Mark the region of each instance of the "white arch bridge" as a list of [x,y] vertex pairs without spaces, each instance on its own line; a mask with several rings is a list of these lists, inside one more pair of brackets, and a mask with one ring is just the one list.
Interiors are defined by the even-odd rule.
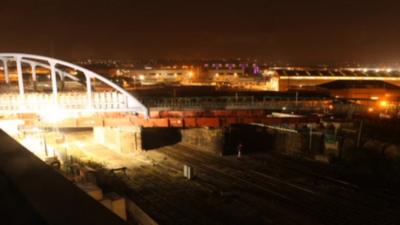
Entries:
[[[2,61],[3,67],[4,80],[8,87],[11,85],[10,65],[12,65],[16,72],[18,88],[18,92],[14,93],[2,90],[0,94],[0,114],[36,113],[40,114],[47,113],[77,113],[118,112],[123,112],[140,114],[147,118],[148,116],[148,109],[133,96],[122,88],[101,75],[77,65],[61,60],[43,56],[17,53],[0,53],[0,61]],[[26,91],[27,87],[24,81],[23,68],[30,67],[32,84],[36,85],[37,79],[37,68],[44,68],[48,70],[50,74],[50,92],[39,93],[35,91]],[[83,91],[73,92],[63,92],[60,83],[63,85],[66,79],[74,81],[82,81]],[[108,87],[107,91],[98,92],[93,90],[93,85],[94,81],[99,82]],[[79,79],[75,74],[81,74],[83,79]]]

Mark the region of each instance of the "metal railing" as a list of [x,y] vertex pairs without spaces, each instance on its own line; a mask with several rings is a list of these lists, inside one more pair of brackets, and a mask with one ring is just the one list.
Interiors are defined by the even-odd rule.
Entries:
[[55,107],[66,112],[72,111],[75,112],[119,112],[124,111],[128,112],[134,109],[128,102],[128,100],[125,95],[117,92],[93,92],[90,101],[86,92],[69,92],[65,93],[58,93],[56,99],[52,93],[26,93],[22,96],[17,93],[13,94],[0,94],[0,113],[38,113]]
[[140,99],[141,102],[149,108],[154,108],[170,110],[195,109],[266,109],[284,111],[290,111],[297,110],[302,111],[306,110],[319,111],[323,111],[327,106],[326,101],[320,100],[301,99],[296,101],[292,99],[284,99],[256,98],[253,96],[242,96],[238,97],[232,96],[220,96],[218,97],[185,97],[145,98]]

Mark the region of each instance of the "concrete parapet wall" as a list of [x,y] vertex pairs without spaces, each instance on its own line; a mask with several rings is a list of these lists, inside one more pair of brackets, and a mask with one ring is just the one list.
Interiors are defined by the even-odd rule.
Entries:
[[[15,198],[10,201],[6,201],[12,197],[11,195],[1,201],[2,204],[8,204],[9,209],[13,208],[14,212],[7,214],[3,214],[1,224],[15,224],[14,222],[19,221],[18,224],[26,224],[79,225],[87,225],[91,224],[104,225],[122,225],[126,223],[64,177],[58,172],[44,162],[5,133],[0,130],[0,141],[2,144],[0,147],[0,173],[2,178],[5,178],[10,186],[15,188],[16,192],[6,193],[24,197],[20,200]],[[31,221],[23,219],[30,219],[29,214],[36,215],[41,221]],[[20,219],[7,221],[14,217]]]

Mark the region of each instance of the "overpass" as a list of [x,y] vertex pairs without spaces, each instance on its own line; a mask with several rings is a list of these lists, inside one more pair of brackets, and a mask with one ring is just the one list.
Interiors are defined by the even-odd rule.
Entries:
[[389,68],[333,68],[335,69],[327,68],[318,69],[308,68],[271,68],[274,74],[279,77],[279,90],[284,91],[290,89],[297,89],[305,87],[314,87],[335,81],[383,81],[400,87],[400,71]]

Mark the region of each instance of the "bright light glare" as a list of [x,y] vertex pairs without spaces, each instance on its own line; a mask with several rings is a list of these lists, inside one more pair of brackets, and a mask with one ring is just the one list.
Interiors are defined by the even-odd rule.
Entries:
[[29,136],[28,136],[21,140],[21,143],[22,145],[33,153],[40,158],[43,159],[45,158],[45,153],[43,139],[39,137]]
[[61,121],[65,119],[69,116],[67,112],[60,107],[56,105],[53,105],[49,107],[40,112],[40,117],[43,121],[52,123],[56,123]]
[[24,121],[22,120],[2,120],[4,121],[0,121],[0,129],[1,129],[7,133],[12,136],[18,135],[18,128],[19,126],[24,124]]

